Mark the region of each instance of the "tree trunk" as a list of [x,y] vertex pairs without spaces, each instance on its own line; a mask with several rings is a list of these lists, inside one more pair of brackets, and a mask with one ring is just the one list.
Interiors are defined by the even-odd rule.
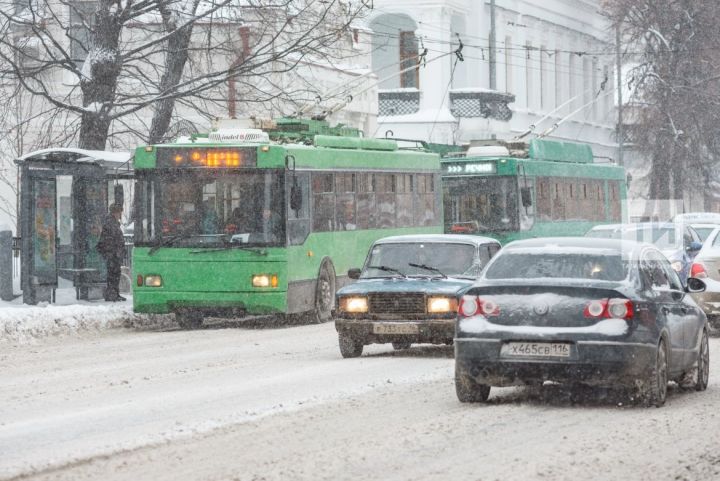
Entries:
[[87,110],[82,115],[78,144],[80,148],[99,150],[104,150],[111,122],[110,113],[116,94],[117,82],[122,66],[119,50],[119,39],[123,23],[116,13],[110,13],[111,2],[107,0],[100,0],[95,15],[95,24],[92,36],[92,44],[82,70],[83,74],[80,84],[83,95],[83,105]]
[[[191,39],[192,31],[192,25],[191,25],[174,32],[168,39],[168,48],[165,59],[165,71],[161,80],[160,91],[164,92],[169,90],[180,82],[189,53],[188,47]],[[171,122],[175,103],[175,96],[161,100],[156,104],[148,137],[148,143],[153,144],[160,143],[166,140],[165,136]]]

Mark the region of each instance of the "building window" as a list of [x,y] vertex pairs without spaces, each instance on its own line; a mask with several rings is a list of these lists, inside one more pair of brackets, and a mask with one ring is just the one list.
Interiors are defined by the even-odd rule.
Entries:
[[[418,49],[418,42],[413,31],[400,31],[400,67],[403,72],[400,77],[400,88],[419,88],[419,71],[417,67]],[[404,71],[406,69],[410,70]]]

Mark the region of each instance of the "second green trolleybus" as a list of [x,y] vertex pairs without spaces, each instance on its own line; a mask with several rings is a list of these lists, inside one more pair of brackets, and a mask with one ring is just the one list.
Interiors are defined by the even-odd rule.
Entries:
[[528,143],[520,142],[500,144],[490,141],[486,144],[472,147],[462,156],[442,157],[445,233],[471,233],[494,237],[504,244],[513,240],[533,237],[582,235],[595,225],[603,223],[618,223],[627,220],[627,202],[626,175],[623,167],[610,163],[596,163],[590,145],[537,138]]
[[207,135],[196,135],[179,143],[142,146],[136,150],[134,161],[137,183],[135,191],[133,269],[133,306],[136,313],[174,313],[182,327],[198,327],[205,317],[274,314],[292,316],[309,314],[321,320],[328,319],[333,306],[335,290],[347,281],[346,270],[362,263],[372,242],[387,235],[442,232],[442,218],[439,155],[429,153],[399,150],[394,140],[361,138],[351,129],[332,130],[324,122],[286,119],[267,131],[256,129],[222,128]]

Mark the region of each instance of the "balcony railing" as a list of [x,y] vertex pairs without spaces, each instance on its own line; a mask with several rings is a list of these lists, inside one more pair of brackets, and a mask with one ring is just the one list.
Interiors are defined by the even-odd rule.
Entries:
[[398,90],[378,91],[379,109],[378,116],[393,116],[413,114],[418,112],[420,107],[420,91],[416,89],[402,89]]
[[463,89],[450,92],[450,97],[451,113],[456,117],[464,117],[469,118],[476,117],[489,118],[502,121],[509,121],[512,117],[512,111],[507,104],[515,102],[515,96],[505,92]]

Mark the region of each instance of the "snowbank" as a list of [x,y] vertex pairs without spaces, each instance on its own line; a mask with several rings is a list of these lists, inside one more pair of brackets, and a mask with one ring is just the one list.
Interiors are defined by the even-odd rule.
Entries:
[[99,330],[134,325],[137,321],[137,317],[132,311],[132,304],[128,302],[118,304],[94,305],[77,304],[73,305],[55,305],[35,306],[15,305],[7,307],[0,307],[0,343],[6,342],[17,343],[32,343],[38,339],[53,336],[73,334],[85,331]]

